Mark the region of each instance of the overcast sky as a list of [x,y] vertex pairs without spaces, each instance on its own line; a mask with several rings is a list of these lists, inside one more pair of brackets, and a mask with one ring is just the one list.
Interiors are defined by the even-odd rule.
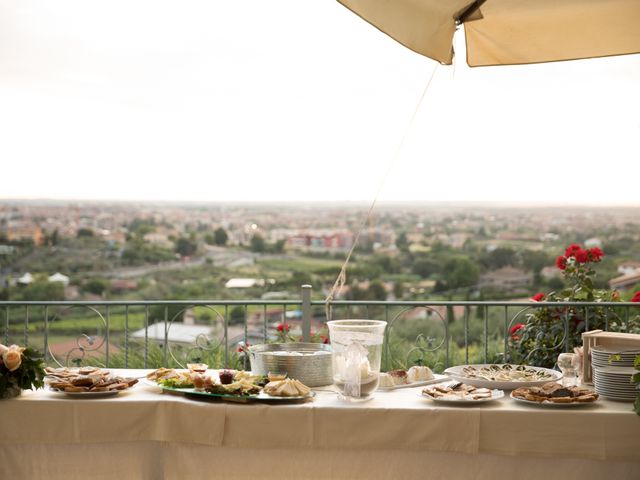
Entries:
[[[0,198],[64,198],[222,201],[371,201],[385,175],[381,200],[428,201],[490,201],[640,205],[638,178],[640,126],[640,55],[532,66],[469,68],[463,60],[463,37],[456,38],[459,53],[455,67],[441,66],[400,46],[333,0],[245,0],[223,1],[94,0],[20,1],[0,0]],[[407,131],[413,113],[434,69],[436,73],[411,129]],[[395,162],[390,163],[406,131],[407,138]]]

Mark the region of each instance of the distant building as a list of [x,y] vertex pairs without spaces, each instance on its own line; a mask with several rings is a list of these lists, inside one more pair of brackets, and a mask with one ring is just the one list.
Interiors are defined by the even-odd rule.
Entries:
[[[166,339],[171,343],[178,343],[188,345],[194,344],[199,336],[204,336],[210,339],[213,333],[213,327],[205,325],[197,325],[187,324],[180,322],[157,322],[148,326],[146,334],[147,339],[164,345],[165,339],[165,330],[168,329],[166,333]],[[131,338],[138,339],[145,339],[145,328],[132,332]]]
[[225,287],[230,289],[237,288],[244,288],[261,287],[265,285],[265,279],[243,278],[233,278],[226,281]]
[[551,242],[559,240],[559,235],[554,233],[548,232],[546,232],[540,236],[540,240],[544,242]]
[[533,274],[529,272],[525,272],[519,269],[513,267],[507,266],[491,272],[481,275],[479,282],[479,288],[511,289],[519,287],[529,287],[533,282]]
[[70,281],[69,277],[58,272],[56,272],[56,273],[48,277],[48,281],[51,282],[57,282],[62,283],[64,287],[68,286]]
[[133,291],[137,290],[138,286],[138,282],[133,280],[119,279],[115,279],[110,281],[110,289],[112,293],[122,293],[128,291]]
[[286,236],[286,240],[287,246],[293,248],[313,250],[347,250],[353,245],[353,235],[348,232],[340,232],[328,230],[319,230],[317,231],[307,231],[292,233]]
[[18,222],[11,222],[7,225],[6,234],[8,241],[21,241],[28,240],[32,241],[34,245],[39,246],[44,243],[44,234],[42,230],[39,226],[28,223]]
[[634,273],[620,276],[610,280],[609,283],[610,288],[613,289],[622,290],[634,287],[635,285],[640,284],[640,271]]
[[586,240],[585,240],[584,244],[586,248],[601,247],[602,243],[601,239],[597,238],[598,237],[594,237]]
[[629,275],[640,272],[640,262],[632,261],[628,261],[618,265],[617,270],[621,275]]
[[11,245],[0,245],[0,255],[10,255],[14,253],[15,251],[15,247]]
[[34,280],[33,276],[28,272],[27,272],[17,280],[17,283],[21,285],[27,285],[31,284]]

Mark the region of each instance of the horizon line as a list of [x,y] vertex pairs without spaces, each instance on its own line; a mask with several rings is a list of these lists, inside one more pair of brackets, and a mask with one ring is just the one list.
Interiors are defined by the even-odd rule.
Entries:
[[[59,204],[70,203],[109,204],[139,204],[188,205],[192,206],[201,205],[232,206],[261,206],[282,205],[303,207],[304,206],[336,205],[345,204],[349,206],[369,206],[372,202],[364,200],[306,200],[282,199],[260,200],[220,200],[154,199],[113,199],[91,198],[60,198],[42,197],[4,198],[0,197],[0,204],[23,203],[36,204],[40,203]],[[463,207],[467,206],[482,207],[522,208],[526,207],[535,208],[627,208],[640,207],[640,201],[635,203],[627,202],[600,202],[596,203],[577,201],[573,202],[559,201],[529,201],[521,200],[515,201],[501,200],[381,200],[376,202],[378,206],[401,207],[412,206],[434,206]]]

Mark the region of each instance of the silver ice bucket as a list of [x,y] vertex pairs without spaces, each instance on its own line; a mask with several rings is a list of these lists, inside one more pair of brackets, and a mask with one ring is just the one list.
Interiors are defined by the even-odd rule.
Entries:
[[252,373],[256,375],[279,374],[286,374],[290,378],[296,379],[310,387],[329,385],[333,383],[331,346],[326,344],[294,342],[295,343],[282,343],[255,345],[248,348]]

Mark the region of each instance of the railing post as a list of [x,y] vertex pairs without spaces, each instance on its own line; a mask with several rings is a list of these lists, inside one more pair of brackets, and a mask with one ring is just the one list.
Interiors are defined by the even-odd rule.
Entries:
[[311,298],[312,286],[307,284],[308,285],[302,285],[301,289],[302,289],[301,295],[302,297],[302,326],[303,342],[309,342],[311,338],[310,331],[311,333]]

